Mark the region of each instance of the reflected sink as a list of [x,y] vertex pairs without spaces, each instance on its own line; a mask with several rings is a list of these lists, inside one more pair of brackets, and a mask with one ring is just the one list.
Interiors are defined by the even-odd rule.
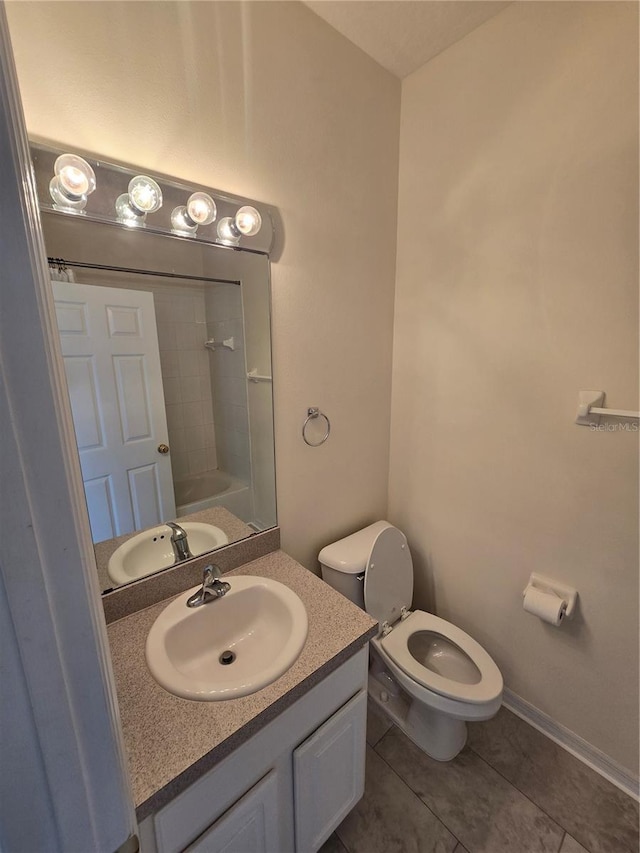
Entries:
[[[174,565],[175,557],[171,542],[171,529],[164,524],[141,532],[124,542],[110,557],[107,569],[109,576],[114,583],[119,584],[127,583],[154,572]],[[221,529],[213,525],[196,522],[178,522],[187,534],[189,547],[194,557],[228,544],[228,537]]]
[[186,607],[187,598],[201,587],[192,588],[173,600],[160,614],[150,630],[146,644],[146,660],[152,675],[166,690],[182,698],[207,701],[237,698],[257,691],[279,678],[297,659],[305,643],[308,625],[306,609],[297,595],[285,585],[271,579],[252,576],[222,576],[230,585],[230,590],[224,596],[194,608]]

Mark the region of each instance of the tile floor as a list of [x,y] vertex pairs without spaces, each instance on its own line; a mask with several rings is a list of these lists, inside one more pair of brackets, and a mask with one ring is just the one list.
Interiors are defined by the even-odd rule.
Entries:
[[367,733],[367,763],[365,796],[325,844],[320,853],[526,853],[639,853],[638,806],[636,802],[518,717],[503,708],[492,721],[469,725],[468,745],[452,762],[441,763],[429,758],[370,705]]

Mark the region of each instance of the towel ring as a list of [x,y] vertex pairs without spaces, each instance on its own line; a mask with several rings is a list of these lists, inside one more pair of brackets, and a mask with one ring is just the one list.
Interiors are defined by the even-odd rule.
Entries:
[[[307,445],[313,447],[317,447],[323,444],[329,437],[331,426],[330,421],[327,415],[320,411],[319,407],[310,407],[307,411],[307,415],[302,428],[302,437]],[[310,421],[318,418],[319,417],[326,419],[326,432],[320,440],[316,442],[309,441],[306,434],[306,429]]]

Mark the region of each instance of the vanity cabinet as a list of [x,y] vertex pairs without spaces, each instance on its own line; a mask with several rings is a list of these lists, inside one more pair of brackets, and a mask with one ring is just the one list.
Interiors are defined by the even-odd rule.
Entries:
[[195,841],[186,848],[186,853],[219,853],[223,851],[242,851],[242,853],[264,853],[283,849],[283,842],[278,825],[278,799],[276,771],[272,770]]
[[141,853],[286,853],[315,853],[363,794],[366,739],[366,700],[368,649],[364,647],[161,809],[140,824]]
[[366,740],[366,715],[367,695],[366,690],[360,690],[355,696],[333,715],[313,734],[302,743],[293,753],[294,802],[295,812],[295,851],[315,851],[319,848],[363,795]]

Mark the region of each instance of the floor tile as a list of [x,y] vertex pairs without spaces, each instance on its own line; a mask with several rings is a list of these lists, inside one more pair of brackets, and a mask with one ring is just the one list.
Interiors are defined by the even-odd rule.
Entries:
[[591,853],[638,853],[639,846],[638,827],[638,803],[540,732],[506,709],[502,709],[493,720],[469,726],[469,746],[563,827]]
[[334,832],[319,850],[318,853],[347,853],[346,849],[335,832]]
[[567,833],[560,849],[559,853],[590,853],[586,849]]
[[464,848],[462,844],[458,844],[454,850],[454,853],[468,853],[468,851]]
[[452,853],[458,841],[423,803],[369,746],[367,752],[365,795],[337,829],[337,834],[350,853]]
[[390,720],[383,714],[371,700],[369,699],[367,713],[367,732],[366,739],[370,746],[375,746],[382,737],[390,728],[392,724]]
[[470,749],[466,748],[451,762],[439,762],[431,759],[398,730],[393,727],[378,744],[375,749],[471,853],[558,853],[564,832],[559,826]]

